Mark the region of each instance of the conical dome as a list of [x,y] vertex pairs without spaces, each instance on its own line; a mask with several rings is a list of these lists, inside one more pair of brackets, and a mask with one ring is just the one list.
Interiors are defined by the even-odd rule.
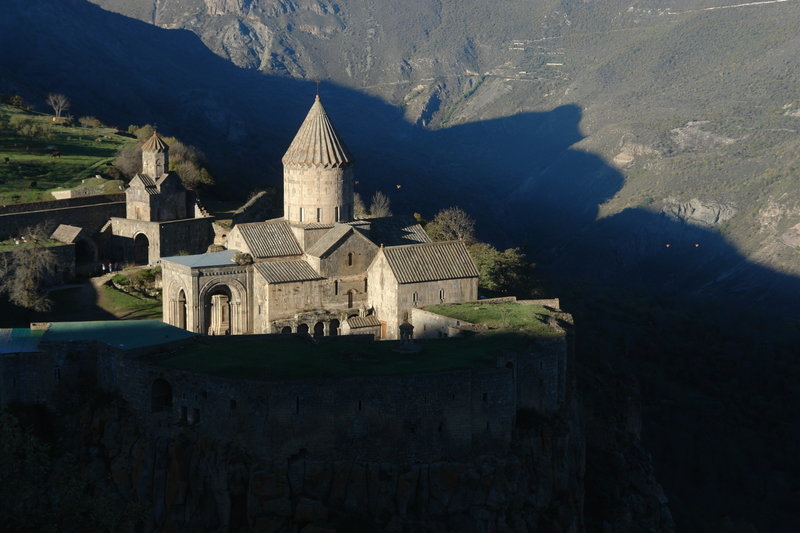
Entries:
[[160,137],[155,131],[152,136],[142,145],[141,149],[142,151],[157,152],[163,152],[168,151],[169,147]]
[[310,167],[335,168],[342,168],[352,164],[352,158],[344,144],[340,139],[328,117],[317,95],[314,103],[282,160],[284,165],[294,165]]

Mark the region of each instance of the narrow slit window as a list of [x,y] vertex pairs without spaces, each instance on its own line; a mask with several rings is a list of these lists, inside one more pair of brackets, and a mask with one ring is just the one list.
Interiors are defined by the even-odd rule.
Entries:
[[303,222],[304,220],[304,208],[301,207],[299,211],[299,218],[300,222]]
[[316,211],[316,220],[317,222],[321,222],[322,216],[322,208],[317,208]]

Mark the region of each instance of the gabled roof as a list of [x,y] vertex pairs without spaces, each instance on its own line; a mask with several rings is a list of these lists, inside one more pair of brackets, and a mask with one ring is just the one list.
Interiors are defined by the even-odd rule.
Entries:
[[337,168],[349,166],[352,162],[352,158],[344,144],[340,139],[328,117],[317,95],[314,103],[285,154],[282,159],[283,165],[296,165],[310,167]]
[[158,132],[154,132],[152,136],[142,145],[141,149],[142,151],[157,152],[165,152],[170,148],[157,133]]
[[369,219],[370,225],[369,236],[373,242],[387,246],[395,246],[431,242],[429,237],[420,224],[409,217],[395,216]]
[[412,283],[450,279],[470,278],[478,277],[479,273],[462,241],[445,241],[382,248],[391,269],[399,283]]
[[134,176],[129,183],[129,188],[143,188],[147,193],[152,195],[159,194],[158,187],[155,180],[148,175],[139,173]]
[[222,250],[224,251],[201,254],[181,256],[162,257],[161,262],[170,262],[194,268],[201,267],[231,266],[236,265],[233,257],[239,250]]
[[380,326],[381,324],[380,320],[374,315],[363,317],[358,316],[349,318],[348,317],[347,322],[351,329]]
[[306,261],[300,260],[294,260],[292,261],[275,261],[259,263],[254,264],[255,269],[269,284],[319,280],[325,279],[311,267]]
[[288,223],[283,220],[239,224],[235,226],[240,232],[252,255],[256,258],[264,258],[301,255],[302,251]]
[[65,224],[60,224],[56,229],[51,236],[51,238],[64,243],[75,243],[82,230],[81,227]]
[[353,227],[347,224],[336,224],[332,229],[327,232],[313,245],[306,250],[307,255],[317,257],[321,257],[331,250],[335,246],[347,238],[350,234],[354,234],[365,240],[375,247],[375,245],[362,234],[354,230]]

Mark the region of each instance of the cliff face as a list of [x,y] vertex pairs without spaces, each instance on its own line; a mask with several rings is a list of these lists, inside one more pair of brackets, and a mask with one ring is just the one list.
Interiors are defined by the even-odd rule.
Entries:
[[582,531],[584,443],[576,404],[573,400],[559,417],[525,424],[516,433],[511,452],[503,457],[481,456],[469,462],[443,462],[409,465],[347,461],[318,461],[310,457],[270,458],[226,444],[212,441],[185,427],[155,435],[145,435],[119,399],[103,407],[84,410],[82,441],[92,458],[92,470],[98,479],[107,478],[115,489],[145,510],[141,522],[148,531],[457,531]]

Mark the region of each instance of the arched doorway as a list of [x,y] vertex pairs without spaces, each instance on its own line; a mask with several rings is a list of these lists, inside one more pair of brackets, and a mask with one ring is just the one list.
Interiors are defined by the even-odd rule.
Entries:
[[335,336],[339,335],[339,332],[340,322],[338,319],[334,319],[330,321],[330,336]]
[[181,289],[178,296],[177,305],[177,326],[183,329],[187,329],[187,306],[185,292]]
[[208,335],[228,335],[232,333],[231,299],[231,292],[229,288],[223,285],[215,288],[206,295],[204,300],[205,320]]
[[156,379],[153,383],[151,393],[151,412],[161,412],[171,410],[172,406],[172,389],[169,383],[162,379]]
[[297,333],[307,335],[309,332],[309,326],[306,324],[300,324],[297,329]]
[[134,259],[134,263],[138,265],[145,265],[149,263],[149,241],[146,235],[142,233],[135,235],[133,244],[134,248],[133,252]]
[[81,236],[75,243],[75,256],[76,270],[79,275],[89,275],[93,274],[98,262],[98,252],[97,247],[94,242],[87,238]]
[[290,326],[286,326],[281,329],[281,334],[291,334],[292,332],[292,330]]
[[314,337],[320,337],[324,336],[324,323],[322,322],[317,322],[314,327]]

